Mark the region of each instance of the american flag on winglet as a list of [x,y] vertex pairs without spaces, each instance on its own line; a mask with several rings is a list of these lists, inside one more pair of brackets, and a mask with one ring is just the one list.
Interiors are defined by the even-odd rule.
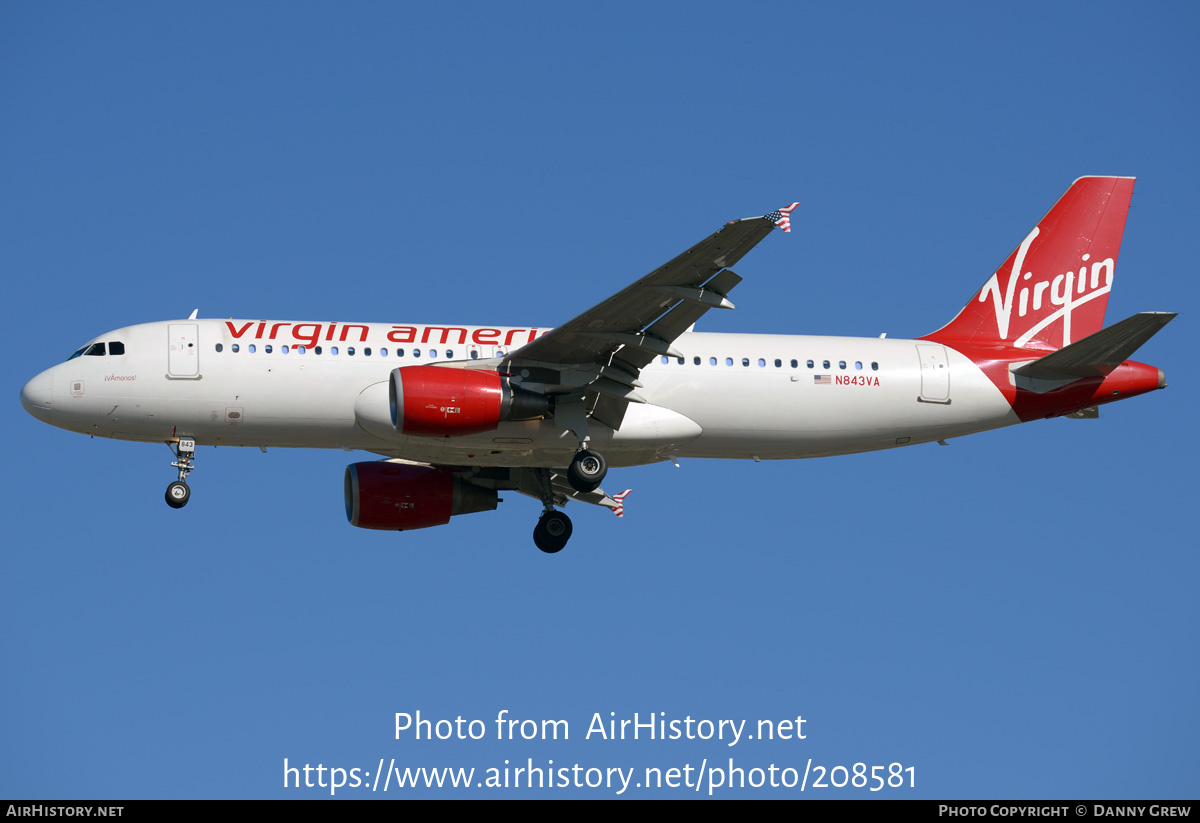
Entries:
[[790,214],[799,204],[799,202],[795,202],[765,216],[785,232],[790,232]]
[[612,510],[616,517],[623,517],[623,501],[627,495],[631,493],[632,489],[628,489],[623,492],[612,496],[617,503],[617,506]]

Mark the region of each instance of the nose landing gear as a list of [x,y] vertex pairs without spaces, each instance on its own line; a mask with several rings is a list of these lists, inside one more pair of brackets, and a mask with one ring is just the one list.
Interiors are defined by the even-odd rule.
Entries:
[[194,438],[179,438],[177,445],[168,444],[177,458],[171,465],[179,469],[179,479],[169,484],[165,494],[166,503],[173,508],[181,508],[186,505],[190,497],[190,489],[186,482],[187,475],[194,469],[195,442]]
[[185,482],[179,481],[174,481],[167,487],[165,498],[167,504],[173,508],[181,508],[186,505],[190,497],[190,488]]

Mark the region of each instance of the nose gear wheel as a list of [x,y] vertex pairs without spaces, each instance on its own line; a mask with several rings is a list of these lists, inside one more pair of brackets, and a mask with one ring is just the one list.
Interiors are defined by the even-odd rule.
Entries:
[[190,499],[190,489],[186,482],[186,478],[194,468],[195,442],[194,438],[180,437],[176,445],[168,444],[177,458],[171,465],[179,470],[178,480],[169,484],[165,494],[165,499],[168,505],[177,509],[184,507]]

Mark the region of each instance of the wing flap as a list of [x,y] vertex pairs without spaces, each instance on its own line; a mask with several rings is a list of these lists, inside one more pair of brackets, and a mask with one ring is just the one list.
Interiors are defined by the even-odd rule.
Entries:
[[593,408],[591,415],[594,420],[609,427],[615,431],[619,429],[623,421],[629,402],[624,399],[600,394]]

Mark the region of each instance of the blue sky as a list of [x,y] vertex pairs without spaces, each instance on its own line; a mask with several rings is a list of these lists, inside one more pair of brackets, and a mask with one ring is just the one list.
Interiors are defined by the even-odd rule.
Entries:
[[[1196,370],[1187,356],[1197,292],[1190,251],[1198,215],[1196,4],[925,4],[921,5],[535,4],[25,4],[0,11],[0,252],[10,320],[3,497],[9,537],[1,557],[0,797],[328,797],[328,789],[283,789],[283,762],[375,771],[381,758],[420,767],[554,766],[665,768],[729,761],[742,768],[875,765],[915,767],[915,788],[881,792],[896,797],[1195,797],[1200,787],[1195,530]],[[738,310],[704,318],[700,330],[909,337],[935,330],[958,310],[1076,176],[1138,176],[1107,321],[1148,309],[1182,313],[1137,356],[1166,370],[1170,389],[1104,408],[1101,421],[1052,421],[887,453],[787,463],[687,462],[619,470],[607,486],[632,487],[624,519],[572,505],[575,535],[564,553],[543,557],[529,540],[539,505],[512,493],[496,512],[464,516],[445,527],[395,535],[354,530],[344,521],[342,473],[345,453],[202,449],[187,510],[170,511],[161,499],[172,472],[166,447],[86,439],[36,422],[16,402],[21,385],[95,335],[127,324],[187,316],[553,326],[596,303],[729,221],[800,199],[791,234],[771,236],[739,264]],[[585,741],[590,719],[616,718],[806,719],[804,741]],[[395,712],[486,721],[490,735],[480,741],[394,739]],[[567,719],[569,741],[495,741],[498,711],[517,719]],[[495,796],[608,797],[610,788],[494,791]],[[794,789],[718,790],[718,796],[800,796]],[[879,796],[861,789],[809,789],[804,796]],[[639,798],[693,794],[666,788],[628,791]]]

